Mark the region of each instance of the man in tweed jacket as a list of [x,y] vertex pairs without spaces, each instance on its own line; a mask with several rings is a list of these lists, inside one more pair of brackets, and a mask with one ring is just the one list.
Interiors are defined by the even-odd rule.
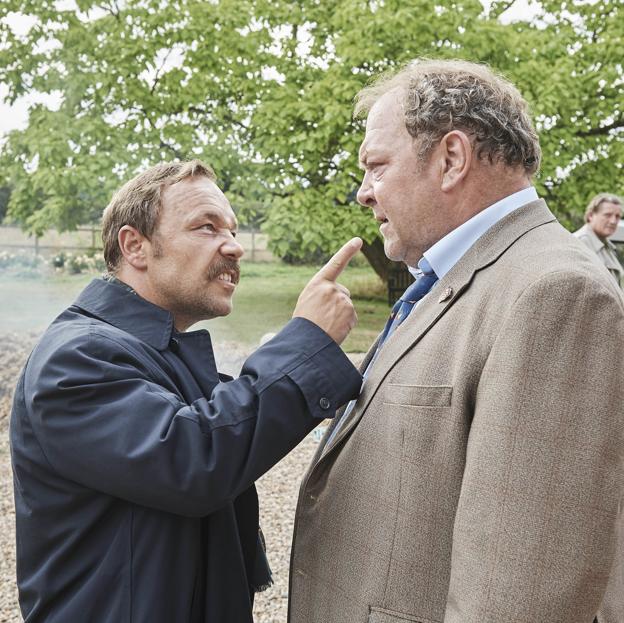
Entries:
[[524,100],[512,85],[483,66],[457,61],[414,62],[360,92],[356,112],[367,113],[366,134],[359,154],[364,175],[358,198],[378,219],[388,258],[435,272],[437,283],[382,345],[374,344],[363,365],[366,376],[359,399],[335,419],[301,484],[292,550],[289,623],[611,623],[624,623],[624,588],[621,528],[624,473],[624,302],[615,282],[590,251],[563,229],[530,184],[539,165],[540,149]]

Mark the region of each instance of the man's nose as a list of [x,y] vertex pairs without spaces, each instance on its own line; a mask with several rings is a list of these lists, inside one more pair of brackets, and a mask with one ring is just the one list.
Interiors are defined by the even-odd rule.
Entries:
[[221,253],[225,256],[234,259],[240,259],[244,254],[244,250],[242,246],[234,236],[233,234],[228,234],[221,248]]
[[372,207],[375,202],[373,189],[370,183],[368,173],[366,173],[363,179],[359,189],[356,196],[358,202],[363,206],[368,207]]

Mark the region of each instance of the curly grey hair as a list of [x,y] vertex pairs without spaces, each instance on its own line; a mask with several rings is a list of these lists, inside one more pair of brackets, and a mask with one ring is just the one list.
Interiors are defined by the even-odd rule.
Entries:
[[501,161],[511,167],[522,166],[528,175],[533,175],[539,168],[541,153],[538,137],[530,117],[527,103],[512,84],[485,65],[459,60],[436,60],[418,59],[408,63],[397,72],[383,75],[370,85],[361,90],[356,97],[355,116],[365,116],[379,99],[388,92],[398,90],[402,93],[406,128],[410,135],[419,139],[419,155],[424,159],[436,143],[450,130],[463,130],[470,136],[479,158],[487,157],[490,163]]

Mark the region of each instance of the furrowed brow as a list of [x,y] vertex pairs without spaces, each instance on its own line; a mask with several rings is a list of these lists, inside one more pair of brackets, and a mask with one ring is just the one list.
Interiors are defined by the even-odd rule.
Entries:
[[238,224],[236,220],[225,219],[223,215],[216,211],[208,210],[203,210],[189,216],[188,222],[192,224],[205,220],[209,220],[220,227],[225,227],[231,230],[235,230],[238,229]]
[[365,170],[367,162],[368,154],[366,150],[362,148],[358,161],[358,166],[361,170]]

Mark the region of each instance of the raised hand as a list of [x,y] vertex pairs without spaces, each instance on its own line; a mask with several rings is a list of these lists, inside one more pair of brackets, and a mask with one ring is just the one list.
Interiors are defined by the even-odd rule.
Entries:
[[349,290],[336,281],[353,256],[361,249],[362,242],[361,238],[353,238],[342,247],[317,273],[309,282],[299,296],[293,316],[306,318],[320,327],[340,345],[357,322],[357,316],[351,300]]

